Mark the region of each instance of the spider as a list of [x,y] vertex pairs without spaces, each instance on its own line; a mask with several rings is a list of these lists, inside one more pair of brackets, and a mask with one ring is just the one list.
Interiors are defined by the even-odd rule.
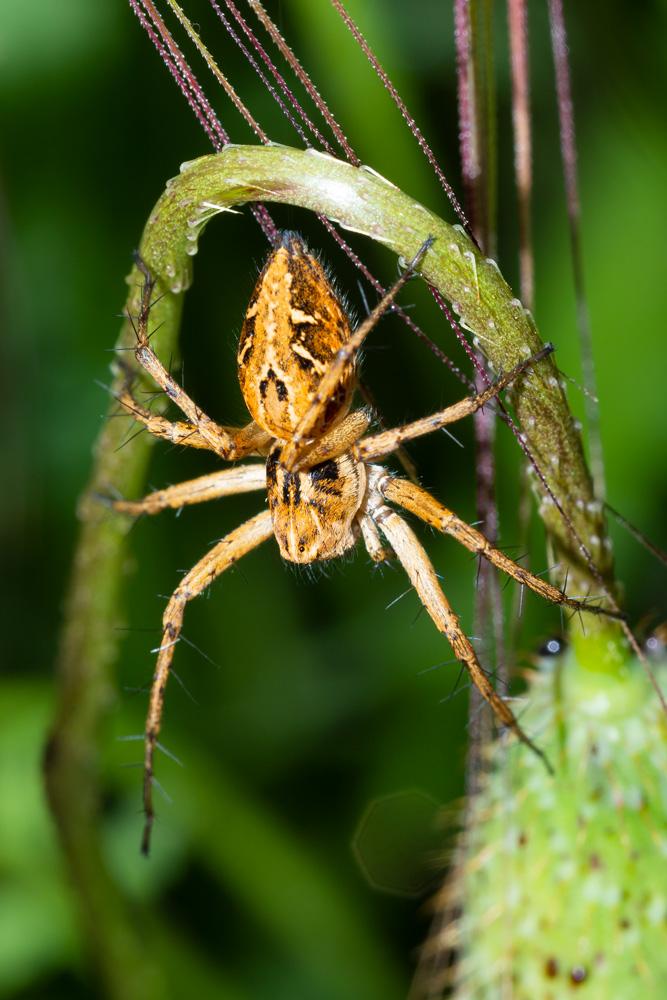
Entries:
[[267,490],[269,506],[221,539],[183,578],[167,604],[146,722],[143,791],[145,820],[141,851],[148,854],[154,815],[152,796],[155,751],[161,726],[165,687],[187,604],[248,552],[274,535],[284,560],[301,564],[333,559],[353,548],[361,538],[372,560],[380,562],[394,555],[401,562],[425,609],[502,723],[541,757],[542,753],[524,733],[508,705],[494,690],[441,588],[431,562],[412,528],[390,504],[395,504],[440,531],[451,534],[465,546],[548,600],[579,610],[601,610],[574,599],[516,564],[419,485],[396,476],[375,462],[395,452],[406,441],[431,432],[478,410],[554,349],[550,344],[484,389],[435,414],[400,427],[365,437],[372,419],[368,410],[351,411],[358,351],[365,336],[430,249],[428,240],[395,284],[355,332],[321,265],[296,233],[283,232],[259,277],[244,320],[238,352],[238,376],[252,421],[243,428],[222,427],[201,411],[166,370],[150,345],[148,328],[154,279],[137,253],[134,257],[144,277],[140,313],[136,319],[136,359],[188,419],[173,423],[138,404],[128,386],[117,396],[123,408],[155,436],[186,446],[208,449],[227,462],[258,455],[265,460],[239,465],[159,490],[137,501],[113,500],[110,506],[126,515],[151,514],[237,493]]

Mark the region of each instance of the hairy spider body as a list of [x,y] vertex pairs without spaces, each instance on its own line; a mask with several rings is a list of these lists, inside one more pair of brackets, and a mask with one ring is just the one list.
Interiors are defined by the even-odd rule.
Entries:
[[379,562],[393,555],[400,560],[429,615],[500,720],[538,754],[506,703],[495,691],[443,593],[430,560],[412,529],[388,503],[398,504],[438,530],[448,534],[548,600],[581,610],[601,610],[573,599],[516,564],[423,489],[372,462],[396,451],[404,441],[424,435],[477,410],[554,349],[549,345],[480,392],[433,415],[395,429],[366,437],[371,415],[363,409],[350,413],[357,353],[363,339],[429,249],[429,241],[360,328],[351,332],[345,312],[319,263],[296,234],[285,232],[259,277],[244,323],[238,354],[239,381],[253,421],[244,428],[221,427],[200,410],[165,369],[150,345],[148,329],[153,281],[140,258],[136,259],[145,276],[135,355],[140,364],[185,414],[188,422],[171,422],[136,403],[128,388],[118,396],[121,405],[156,436],[188,446],[209,449],[226,461],[256,454],[266,461],[232,467],[157,491],[138,501],[116,500],[112,505],[118,512],[128,514],[153,513],[235,493],[266,489],[270,507],[228,534],[188,572],[174,592],[163,615],[163,632],[151,692],[145,735],[144,778],[145,825],[142,849],[147,854],[154,815],[152,800],[154,756],[161,726],[164,692],[187,603],[202,592],[228,568],[263,541],[274,535],[284,559],[301,564],[337,558],[362,540],[372,559]]
[[[339,349],[349,342],[351,333],[347,316],[319,261],[308,252],[296,234],[284,233],[282,244],[271,255],[259,277],[244,320],[238,351],[238,375],[244,399],[255,422],[274,437],[285,440],[291,436],[314,398],[322,378]],[[349,411],[356,382],[355,362],[351,359],[313,426],[310,436],[319,437]]]
[[331,559],[342,555],[356,544],[359,537],[357,518],[359,510],[363,503],[367,480],[365,466],[354,459],[349,453],[321,462],[306,469],[289,472],[280,466],[282,446],[278,444],[272,448],[267,460],[266,481],[273,528],[283,558],[291,562],[306,563]]

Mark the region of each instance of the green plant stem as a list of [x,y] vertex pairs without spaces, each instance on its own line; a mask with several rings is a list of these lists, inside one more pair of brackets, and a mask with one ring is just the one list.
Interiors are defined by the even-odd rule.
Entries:
[[[128,496],[142,489],[151,440],[144,434],[120,451],[127,429],[127,421],[107,420],[96,444],[93,474],[77,513],[83,522],[76,551],[56,669],[61,700],[45,755],[46,786],[49,802],[79,906],[93,962],[104,983],[107,995],[115,1000],[158,1000],[167,994],[161,972],[143,941],[144,924],[136,910],[133,914],[106,870],[99,843],[100,783],[99,747],[108,735],[104,724],[116,700],[113,670],[117,653],[118,602],[123,581],[124,541],[128,522],[112,516],[94,497],[106,493],[111,484]],[[166,329],[176,335],[182,300],[177,298],[161,302],[156,308],[167,320]],[[130,344],[134,335],[130,321],[125,321],[119,345]],[[128,306],[135,315],[138,306],[137,289],[133,288]]]

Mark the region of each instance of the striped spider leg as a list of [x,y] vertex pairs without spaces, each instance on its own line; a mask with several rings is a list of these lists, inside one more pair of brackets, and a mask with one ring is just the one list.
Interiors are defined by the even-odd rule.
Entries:
[[154,758],[162,721],[164,694],[187,603],[207,589],[224,571],[272,535],[286,561],[303,564],[336,558],[354,547],[361,537],[372,559],[380,561],[391,553],[382,544],[382,535],[404,567],[428,613],[501,721],[541,757],[541,753],[524,733],[509,707],[492,687],[439,584],[434,569],[415,533],[389,504],[396,504],[443,532],[450,533],[470,549],[549,600],[579,610],[600,611],[574,599],[517,565],[418,485],[396,477],[374,461],[397,451],[404,442],[431,432],[476,411],[554,349],[550,345],[497,379],[493,385],[431,416],[377,435],[365,436],[372,419],[366,410],[350,411],[356,378],[357,355],[361,342],[431,246],[429,241],[359,329],[351,332],[347,316],[322,267],[295,233],[285,232],[271,254],[257,282],[245,318],[238,351],[238,379],[253,421],[243,428],[222,427],[201,411],[166,370],[149,344],[149,313],[154,282],[139,260],[145,276],[135,353],[137,360],[182,411],[187,421],[171,422],[136,403],[128,388],[117,396],[122,407],[155,436],[190,447],[209,449],[225,461],[257,455],[263,460],[226,469],[152,493],[139,501],[113,500],[113,509],[125,515],[151,514],[228,495],[266,489],[270,506],[228,534],[193,567],[175,590],[163,614],[163,633],[151,689],[145,735],[143,798],[146,818],[141,850],[148,854],[153,819]]

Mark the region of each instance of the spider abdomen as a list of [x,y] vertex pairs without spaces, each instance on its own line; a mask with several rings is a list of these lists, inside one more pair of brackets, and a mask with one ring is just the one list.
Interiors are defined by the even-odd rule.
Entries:
[[365,467],[348,452],[340,456],[301,470],[288,472],[279,464],[282,444],[278,442],[272,449],[267,459],[267,488],[274,532],[283,558],[289,561],[304,564],[336,558],[355,546],[359,533],[355,519],[364,498],[366,483]]
[[[290,437],[312,402],[322,377],[338,350],[349,340],[350,330],[348,318],[321,265],[296,234],[287,232],[260,274],[244,322],[238,350],[238,375],[245,401],[255,421],[271,435],[285,440]],[[313,436],[319,436],[348,412],[355,383],[355,370],[352,362],[347,366],[336,390],[326,404],[313,430]]]

